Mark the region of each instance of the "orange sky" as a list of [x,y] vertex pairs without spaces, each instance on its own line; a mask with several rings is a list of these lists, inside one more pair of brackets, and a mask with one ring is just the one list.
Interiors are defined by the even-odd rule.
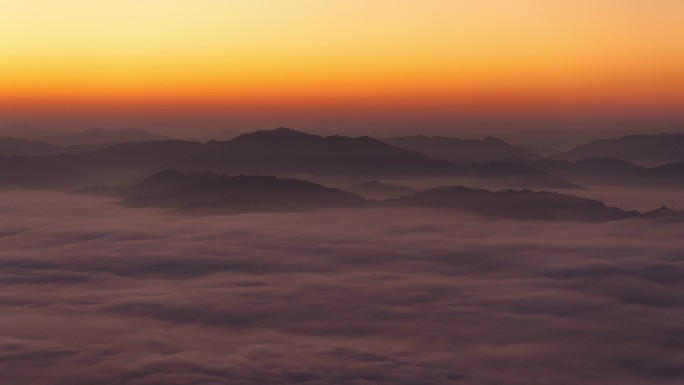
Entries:
[[311,115],[319,125],[343,115],[360,120],[386,116],[430,117],[447,122],[460,114],[503,115],[508,113],[545,114],[632,114],[684,116],[684,2],[680,0],[380,0],[63,0],[2,0],[0,10],[0,117],[31,119],[69,116],[74,121],[111,116],[144,116],[155,119],[173,115],[239,117],[243,125],[251,118],[277,122],[304,121]]

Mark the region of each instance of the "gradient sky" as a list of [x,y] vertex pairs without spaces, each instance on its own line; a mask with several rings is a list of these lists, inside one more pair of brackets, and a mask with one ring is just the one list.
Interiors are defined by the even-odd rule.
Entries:
[[586,124],[635,124],[650,125],[684,123],[684,3],[680,0],[419,0],[248,0],[129,0],[107,1],[77,0],[2,0],[0,10],[0,122],[45,123],[73,127],[125,125],[182,127],[188,130],[289,125],[302,128],[351,126],[365,129],[390,130],[423,124],[464,129],[511,124],[517,127],[556,124],[565,128]]

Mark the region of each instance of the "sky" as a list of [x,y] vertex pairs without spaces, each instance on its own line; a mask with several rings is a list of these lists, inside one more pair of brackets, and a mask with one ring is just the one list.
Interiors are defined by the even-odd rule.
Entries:
[[182,131],[189,134],[212,129],[260,128],[287,125],[297,128],[381,132],[408,130],[481,130],[537,128],[660,128],[684,123],[684,2],[677,0],[548,0],[422,0],[247,0],[129,0],[107,1],[75,0],[2,0],[0,10],[0,123],[33,123],[64,128],[114,128],[122,125]]

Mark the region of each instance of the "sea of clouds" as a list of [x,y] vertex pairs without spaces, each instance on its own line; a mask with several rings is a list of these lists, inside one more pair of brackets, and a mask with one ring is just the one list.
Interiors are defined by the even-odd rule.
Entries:
[[683,384],[684,372],[684,224],[637,219],[599,224],[501,220],[493,221],[456,213],[417,209],[326,210],[300,213],[267,213],[194,217],[153,210],[124,208],[100,198],[46,192],[0,191],[0,383],[15,385],[51,385],[358,384],[554,384]]

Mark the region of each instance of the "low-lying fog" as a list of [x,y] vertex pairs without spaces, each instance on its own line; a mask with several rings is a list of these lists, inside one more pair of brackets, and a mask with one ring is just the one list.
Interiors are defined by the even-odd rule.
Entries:
[[[664,205],[680,210],[684,209],[684,189],[676,187],[629,186],[593,185],[584,185],[582,189],[570,189],[539,187],[532,187],[521,185],[516,185],[515,181],[493,178],[489,179],[483,178],[443,178],[415,178],[383,179],[381,181],[396,185],[408,186],[420,190],[450,185],[461,185],[476,188],[480,188],[492,190],[509,189],[530,189],[536,191],[553,191],[602,201],[609,206],[616,206],[626,210],[635,210],[646,212],[659,208]],[[344,184],[337,181],[327,184],[343,189],[352,183]],[[323,181],[324,184],[330,181]]]
[[626,210],[638,210],[643,212],[647,212],[662,207],[663,205],[680,210],[684,210],[684,189],[680,188],[644,188],[624,186],[586,186],[585,190],[554,190],[560,192],[603,201],[606,205],[619,207]]
[[311,212],[192,217],[145,209],[130,209],[109,203],[110,199],[44,192],[0,191],[0,376],[3,384],[22,385],[132,384],[137,385],[258,384],[551,384],[682,384],[684,372],[684,224],[654,222],[639,219],[596,224],[581,222],[492,221],[446,211],[411,209],[324,210]]

